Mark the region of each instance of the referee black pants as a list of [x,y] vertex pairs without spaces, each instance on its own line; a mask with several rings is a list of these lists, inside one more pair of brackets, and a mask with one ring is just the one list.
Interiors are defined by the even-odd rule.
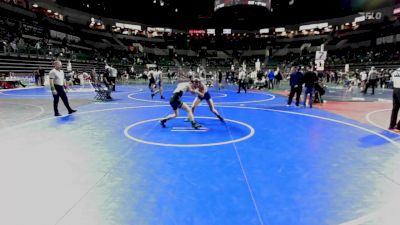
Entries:
[[58,85],[54,85],[56,92],[57,90],[57,95],[53,95],[53,100],[54,98],[53,104],[54,112],[55,114],[59,114],[58,108],[59,98],[61,98],[65,106],[68,110],[68,112],[71,112],[72,110],[69,104],[68,99],[63,86]]
[[115,91],[116,83],[116,78],[114,77],[109,77],[109,81],[113,84],[111,85],[112,87],[112,91],[116,92]]
[[395,128],[400,129],[400,121],[398,124],[397,120],[398,114],[400,107],[400,88],[394,88],[393,93],[393,107],[391,116],[391,120],[390,124],[389,129],[391,129]]
[[369,87],[372,87],[372,95],[374,95],[376,85],[377,81],[378,80],[371,80],[367,82],[366,87],[364,91],[364,94],[366,94]]

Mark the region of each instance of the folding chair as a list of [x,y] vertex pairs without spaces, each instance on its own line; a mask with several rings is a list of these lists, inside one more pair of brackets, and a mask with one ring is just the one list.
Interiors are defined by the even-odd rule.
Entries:
[[101,101],[103,101],[107,100],[108,90],[105,88],[100,84],[93,84],[93,86],[95,90],[96,95],[95,95],[94,99]]

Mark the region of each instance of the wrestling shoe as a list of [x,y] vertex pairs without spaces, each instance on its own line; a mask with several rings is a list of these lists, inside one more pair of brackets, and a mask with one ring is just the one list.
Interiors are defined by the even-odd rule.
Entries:
[[197,129],[201,128],[203,126],[195,122],[192,122],[192,128]]
[[161,122],[160,123],[163,128],[166,128],[166,124],[164,124],[168,121],[164,119],[159,121]]

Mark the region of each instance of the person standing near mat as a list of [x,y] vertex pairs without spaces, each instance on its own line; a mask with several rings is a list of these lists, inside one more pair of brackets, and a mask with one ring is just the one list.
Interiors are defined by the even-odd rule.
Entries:
[[103,75],[103,82],[107,89],[106,95],[106,99],[108,100],[112,100],[111,94],[112,92],[112,88],[110,78],[110,70],[106,69]]
[[239,85],[237,93],[239,94],[240,93],[242,88],[244,89],[245,93],[247,93],[247,89],[246,85],[247,87],[246,80],[246,73],[244,69],[240,69],[240,71],[238,77],[238,85]]
[[39,74],[37,70],[36,70],[32,72],[34,73],[33,74],[35,79],[35,85],[38,86],[39,86],[39,81],[40,83],[39,78]]
[[290,106],[292,102],[294,96],[296,93],[296,106],[299,106],[300,100],[300,96],[302,92],[303,75],[300,71],[300,67],[296,69],[294,66],[291,71],[292,71],[290,77],[290,85],[291,89],[290,92],[287,106]]
[[393,87],[393,107],[391,115],[391,119],[390,123],[389,130],[393,130],[397,132],[400,132],[400,121],[398,122],[397,120],[398,114],[400,107],[400,68],[396,69],[391,75],[392,75]]
[[40,65],[38,70],[39,76],[39,82],[40,80],[39,84],[42,86],[46,86],[44,85],[45,81],[45,71]]
[[53,66],[54,64],[54,69],[51,70],[49,74],[50,82],[50,86],[54,100],[53,101],[54,112],[55,116],[61,116],[61,115],[58,110],[58,106],[59,98],[61,98],[65,106],[68,110],[68,113],[71,114],[76,112],[76,110],[72,109],[69,104],[67,96],[64,89],[65,81],[64,77],[64,73],[61,69],[62,65],[61,61],[57,60],[58,61],[54,61]]
[[162,70],[157,68],[154,72],[154,78],[156,82],[156,85],[158,89],[159,94],[160,92],[160,97],[161,99],[165,99],[163,95],[163,79]]
[[275,87],[278,88],[280,87],[280,83],[283,78],[282,74],[279,67],[278,66],[275,72],[275,77],[274,75],[275,79]]
[[305,108],[306,106],[307,97],[308,93],[310,97],[309,103],[311,109],[312,107],[315,87],[316,82],[317,84],[318,78],[316,74],[313,70],[313,67],[311,66],[307,66],[307,70],[304,74],[304,81],[305,89],[304,102],[303,104]]
[[151,98],[153,99],[155,95],[156,91],[156,82],[154,76],[154,72],[152,69],[149,73],[149,84],[148,86],[151,92]]
[[223,89],[223,82],[222,84],[223,80],[223,75],[221,70],[219,69],[217,73],[218,81],[218,88],[220,91],[222,87]]
[[270,69],[268,75],[267,74],[268,82],[268,89],[274,89],[275,71],[274,73],[273,69]]
[[165,128],[166,126],[166,122],[179,116],[179,109],[183,109],[187,112],[189,121],[191,122],[192,126],[194,129],[198,129],[202,127],[200,124],[196,123],[191,109],[188,105],[181,100],[182,95],[187,92],[191,92],[192,94],[196,94],[200,96],[204,95],[198,91],[192,88],[190,82],[184,82],[178,84],[176,89],[174,90],[173,95],[170,100],[170,104],[175,114],[171,114],[164,118],[160,120],[161,125]]
[[193,81],[192,85],[192,89],[198,90],[202,95],[198,95],[192,104],[191,110],[192,108],[192,112],[194,115],[195,108],[200,104],[202,100],[206,100],[211,112],[215,114],[218,119],[222,122],[224,122],[224,120],[223,118],[215,108],[213,101],[210,94],[209,94],[207,86],[203,83],[201,82],[199,78],[195,78]]

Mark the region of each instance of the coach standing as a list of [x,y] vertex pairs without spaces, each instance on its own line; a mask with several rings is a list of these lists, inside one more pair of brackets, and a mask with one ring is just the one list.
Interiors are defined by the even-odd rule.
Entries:
[[54,69],[51,70],[49,74],[50,82],[50,86],[53,96],[53,100],[54,98],[53,104],[55,116],[61,116],[61,115],[58,110],[58,106],[59,98],[61,98],[65,106],[68,110],[69,114],[75,113],[77,111],[72,109],[69,105],[68,99],[64,89],[65,81],[64,76],[64,72],[61,70],[62,66],[62,62],[57,60],[53,62]]
[[400,106],[400,68],[399,68],[392,73],[393,89],[393,107],[391,116],[391,120],[389,128],[391,130],[400,130],[400,122],[398,123],[397,121],[398,113]]
[[300,67],[296,69],[295,67],[292,67],[291,71],[290,80],[290,86],[291,88],[288,101],[288,105],[286,106],[290,106],[292,102],[294,96],[296,93],[296,106],[299,106],[300,100],[300,96],[302,92],[303,76],[303,75],[300,70]]
[[313,71],[313,67],[311,66],[307,66],[307,71],[304,73],[303,82],[305,86],[304,104],[303,104],[305,108],[306,106],[307,97],[308,93],[310,95],[310,99],[309,102],[310,108],[312,108],[314,92],[315,90],[315,85],[318,81],[318,79],[317,74]]

